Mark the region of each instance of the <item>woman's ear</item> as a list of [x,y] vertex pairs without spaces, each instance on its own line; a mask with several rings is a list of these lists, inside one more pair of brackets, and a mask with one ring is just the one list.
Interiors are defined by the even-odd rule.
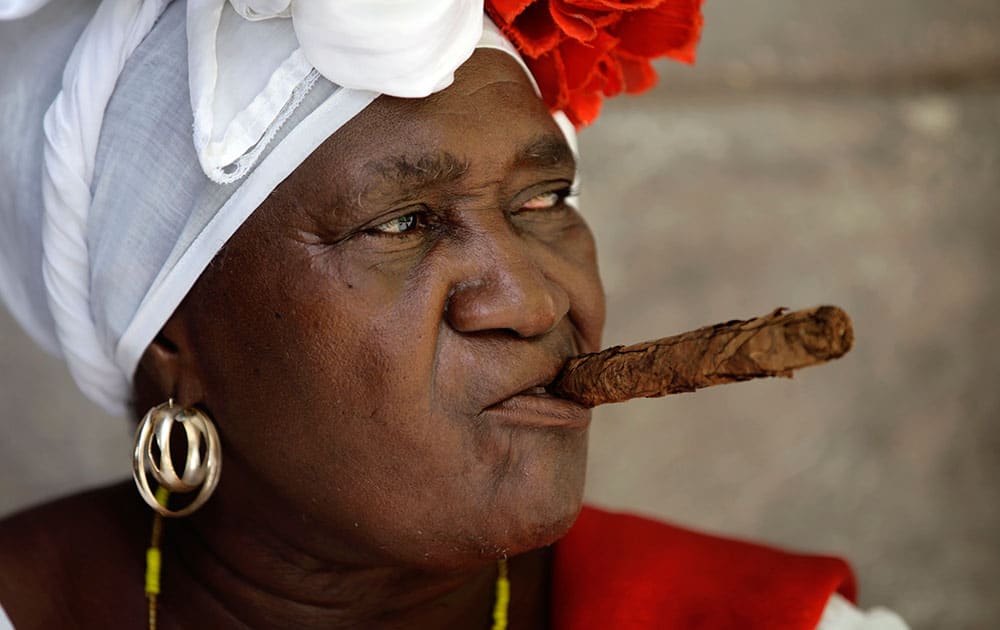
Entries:
[[171,397],[179,405],[187,407],[203,402],[203,389],[200,377],[197,373],[193,359],[193,351],[187,329],[176,312],[167,322],[145,351],[140,359],[134,379],[136,406],[141,410],[166,401]]

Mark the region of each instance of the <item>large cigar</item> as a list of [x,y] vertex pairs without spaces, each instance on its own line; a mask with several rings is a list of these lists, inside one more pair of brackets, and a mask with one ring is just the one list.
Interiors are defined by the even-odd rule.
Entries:
[[691,392],[704,387],[770,376],[791,377],[793,370],[818,364],[840,357],[850,350],[854,339],[850,319],[842,309],[834,306],[822,306],[789,313],[782,307],[767,315],[748,320],[733,320],[670,337],[629,346],[616,346],[597,353],[580,355],[569,360],[559,375],[547,388],[551,394],[572,400],[589,407],[641,397],[658,397],[676,393]]

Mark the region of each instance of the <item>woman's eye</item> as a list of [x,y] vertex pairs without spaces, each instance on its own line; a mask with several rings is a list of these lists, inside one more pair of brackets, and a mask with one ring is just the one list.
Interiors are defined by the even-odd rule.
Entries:
[[521,210],[545,210],[554,208],[561,202],[566,195],[559,191],[552,191],[537,195],[529,200],[521,206]]
[[417,212],[396,217],[373,227],[370,229],[375,232],[394,235],[405,234],[412,231],[417,228],[419,222]]
[[575,191],[570,186],[565,188],[544,192],[534,196],[521,205],[517,212],[544,211],[562,209],[566,207],[562,203],[569,197],[575,196]]

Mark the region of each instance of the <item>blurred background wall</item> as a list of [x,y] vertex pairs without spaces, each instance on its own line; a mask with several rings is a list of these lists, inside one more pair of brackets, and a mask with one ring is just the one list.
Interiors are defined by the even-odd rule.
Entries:
[[[796,379],[742,384],[664,399],[639,401],[597,410],[593,431],[588,497],[597,504],[642,512],[707,530],[848,557],[859,571],[863,604],[894,607],[916,628],[983,629],[1000,627],[1000,327],[1000,3],[995,0],[839,0],[710,0],[700,61],[696,69],[663,65],[661,85],[652,94],[609,102],[599,123],[582,134],[585,211],[596,230],[610,307],[606,343],[629,343],[727,319],[762,314],[777,306],[841,305],[855,317],[856,350],[835,364],[804,371]],[[130,429],[124,421],[108,419],[77,393],[61,364],[37,351],[4,312],[0,316],[0,515],[73,490],[127,477]]]

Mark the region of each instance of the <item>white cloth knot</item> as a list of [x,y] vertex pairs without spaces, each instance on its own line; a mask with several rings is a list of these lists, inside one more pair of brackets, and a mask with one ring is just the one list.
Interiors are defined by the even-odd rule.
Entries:
[[291,0],[230,0],[231,5],[237,13],[246,19],[254,21],[258,20],[274,18],[286,18],[291,17]]
[[400,97],[423,97],[450,86],[456,69],[470,57],[483,31],[483,0],[189,0],[188,7],[189,71],[194,124],[194,141],[203,170],[214,181],[227,184],[241,179],[252,167],[275,133],[320,75],[341,87]]

